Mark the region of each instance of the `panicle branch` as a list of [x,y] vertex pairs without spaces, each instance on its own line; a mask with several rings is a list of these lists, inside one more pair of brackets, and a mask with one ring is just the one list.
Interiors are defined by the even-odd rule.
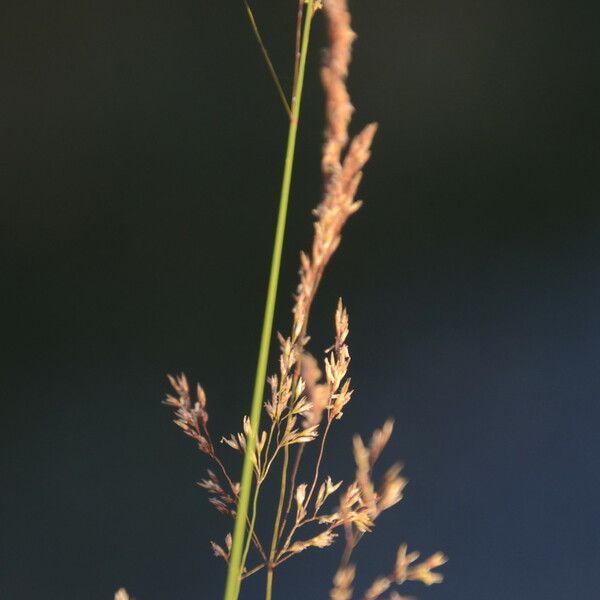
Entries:
[[[235,518],[236,512],[235,508],[239,497],[240,489],[240,484],[232,480],[224,464],[216,452],[208,427],[209,416],[206,408],[207,404],[206,395],[202,387],[197,383],[196,390],[196,400],[192,402],[190,387],[187,378],[183,373],[177,376],[167,375],[175,394],[167,394],[164,404],[171,407],[175,410],[175,424],[182,429],[184,433],[196,441],[199,450],[210,457],[218,466],[226,480],[229,491],[226,491],[215,473],[208,469],[208,479],[203,479],[198,485],[213,494],[208,500],[217,511],[228,517]],[[247,518],[247,525],[253,543],[260,555],[265,559],[266,555],[258,537],[251,527]]]

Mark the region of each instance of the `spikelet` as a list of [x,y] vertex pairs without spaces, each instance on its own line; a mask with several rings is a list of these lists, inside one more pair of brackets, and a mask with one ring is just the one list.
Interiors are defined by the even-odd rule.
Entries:
[[328,529],[313,537],[304,541],[297,541],[292,544],[289,549],[289,553],[296,554],[310,547],[324,548],[332,544],[337,536],[337,534]]
[[406,479],[400,476],[402,465],[399,463],[394,463],[386,472],[382,482],[378,490],[377,509],[377,513],[379,514],[393,506],[403,498],[403,491],[407,483]]
[[176,397],[168,393],[163,403],[175,409],[175,424],[182,429],[184,433],[196,441],[200,450],[205,454],[212,455],[214,450],[207,427],[209,417],[206,408],[206,396],[202,387],[198,384],[196,390],[196,401],[192,404],[189,385],[185,375],[181,374],[175,377],[168,375],[169,380],[177,395]]
[[378,577],[368,589],[363,596],[363,600],[375,600],[378,598],[390,588],[392,582],[386,577]]
[[313,426],[300,430],[294,430],[285,434],[283,438],[282,445],[286,445],[299,444],[306,443],[314,440],[318,435],[318,425]]
[[279,335],[280,348],[279,367],[279,375],[273,375],[269,379],[271,394],[271,401],[264,404],[269,417],[273,422],[278,423],[281,419],[292,398],[296,394],[295,400],[301,392],[305,383],[298,381],[295,389],[292,389],[294,382],[293,372],[299,360],[299,352],[290,339]]
[[309,400],[310,409],[307,413],[304,426],[320,425],[322,419],[323,413],[330,403],[330,395],[328,386],[319,382],[322,376],[322,372],[318,365],[317,361],[309,352],[304,352],[302,356],[302,377],[305,383],[306,395]]
[[296,489],[295,497],[297,506],[296,517],[296,523],[300,523],[306,515],[306,508],[304,504],[306,497],[307,484],[305,483],[299,485]]
[[420,555],[419,552],[414,552],[408,553],[406,544],[402,544],[399,548],[393,574],[398,585],[408,580],[416,581],[420,581],[428,586],[443,581],[443,575],[431,570],[446,563],[448,559],[443,553],[437,552],[421,563],[412,566],[418,559]]
[[389,441],[393,431],[394,422],[392,419],[388,419],[381,429],[376,429],[372,435],[369,446],[369,462],[372,467],[380,456],[383,450]]
[[233,492],[236,496],[236,498],[226,492],[215,473],[209,469],[207,469],[208,475],[208,479],[203,479],[197,484],[202,488],[207,490],[209,494],[214,494],[209,498],[209,502],[221,513],[230,516],[235,515],[235,505],[237,501],[237,494],[238,490],[234,489]]
[[371,477],[369,458],[369,453],[365,447],[359,435],[355,435],[353,439],[354,447],[354,456],[357,468],[356,471],[356,481],[359,487],[362,501],[367,507],[371,519],[375,519],[378,515],[377,504],[377,497]]
[[322,483],[319,489],[315,503],[315,513],[317,513],[324,503],[328,497],[336,491],[341,486],[342,482],[341,480],[336,484],[334,484],[330,476],[328,476],[325,482]]
[[393,591],[386,600],[415,600],[415,598],[413,597],[400,595],[397,591]]
[[210,541],[211,546],[213,550],[215,556],[223,559],[228,564],[230,555],[232,543],[232,538],[231,533],[227,533],[225,540],[225,549],[219,545],[212,541]]
[[353,593],[353,584],[355,576],[355,567],[352,565],[351,565],[338,569],[334,577],[334,586],[330,593],[330,600],[351,600]]

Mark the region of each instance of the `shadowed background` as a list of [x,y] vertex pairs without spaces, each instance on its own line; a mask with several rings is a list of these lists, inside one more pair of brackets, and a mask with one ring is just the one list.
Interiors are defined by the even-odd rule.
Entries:
[[[209,508],[205,493],[193,484],[205,475],[206,459],[170,423],[170,411],[159,403],[167,389],[164,373],[183,371],[206,387],[214,437],[239,429],[251,395],[287,125],[240,2],[36,2],[29,0],[0,7],[1,111],[2,399],[0,405],[0,597],[10,600],[107,599],[122,584],[139,600],[220,599],[225,568],[210,552],[208,539],[222,540],[231,524]],[[331,341],[336,298],[342,295],[350,310],[353,400],[332,438],[327,473],[351,479],[351,433],[368,435],[390,415],[396,418],[396,433],[385,457],[404,460],[410,482],[404,499],[358,547],[359,590],[389,567],[401,541],[427,554],[441,548],[450,556],[444,586],[408,588],[422,599],[554,600],[595,597],[600,553],[598,530],[600,295],[597,108],[598,24],[585,2],[353,1],[354,26],[359,34],[349,87],[357,110],[353,130],[373,119],[382,124],[360,194],[366,205],[351,221],[324,281],[311,326],[316,354]],[[287,331],[299,251],[311,241],[310,209],[320,200],[319,157],[323,118],[318,69],[324,38],[321,18],[315,24],[288,227],[276,327]],[[341,550],[305,551],[276,575],[275,598],[324,598]],[[255,13],[282,78],[289,89],[295,2],[254,1]],[[260,598],[261,574],[245,598]]]

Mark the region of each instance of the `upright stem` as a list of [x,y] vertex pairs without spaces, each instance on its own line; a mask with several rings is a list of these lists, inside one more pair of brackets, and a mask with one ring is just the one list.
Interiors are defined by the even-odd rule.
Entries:
[[282,469],[280,489],[280,494],[274,526],[270,552],[267,564],[267,574],[265,600],[271,600],[272,596],[272,588],[277,549],[277,544],[279,537],[279,530],[281,519],[284,499],[286,490],[287,478],[287,473],[289,461],[289,447],[285,445],[284,452],[284,459]]
[[[242,556],[240,567],[242,574],[246,564],[247,557],[248,555],[256,521],[257,513],[257,504],[261,485],[259,481],[255,487],[252,510],[252,517],[249,526],[249,531],[246,537],[246,541]],[[241,575],[238,579],[237,588],[237,594],[239,597],[239,593],[242,581]],[[266,557],[265,559],[265,565],[266,563]]]
[[[239,595],[238,583],[241,577],[241,566],[245,529],[252,484],[252,475],[253,467],[251,458],[255,450],[259,426],[273,323],[283,244],[294,158],[302,92],[312,17],[314,10],[314,0],[308,0],[306,10],[297,80],[292,99],[292,112],[289,128],[277,222],[271,265],[255,379],[250,418],[252,430],[248,440],[242,471],[241,485],[233,536],[233,540],[224,596],[224,600],[237,600]],[[271,575],[271,582],[267,581],[266,600],[272,600],[272,567],[268,564],[268,571]]]
[[273,569],[270,569],[267,571],[266,590],[265,596],[266,600],[271,600],[272,596],[273,578]]
[[326,442],[328,433],[330,429],[333,420],[328,417],[328,421],[322,436],[319,452],[316,464],[314,478],[309,492],[306,499],[306,506],[308,506],[317,485],[320,471],[320,468],[323,456],[325,444]]
[[305,445],[305,443],[302,443],[297,450],[295,459],[292,467],[289,488],[288,500],[282,523],[280,529],[279,538],[281,538],[286,526],[287,519],[290,513],[293,501],[295,484],[297,475]]

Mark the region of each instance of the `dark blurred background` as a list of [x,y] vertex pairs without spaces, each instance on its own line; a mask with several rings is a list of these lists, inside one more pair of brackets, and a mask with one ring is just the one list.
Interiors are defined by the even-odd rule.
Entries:
[[[183,371],[206,387],[214,436],[238,430],[251,395],[287,124],[240,2],[90,1],[47,2],[24,0],[0,5],[1,113],[2,398],[0,404],[0,598],[8,600],[109,599],[121,584],[140,600],[220,599],[225,569],[211,554],[208,539],[222,540],[231,524],[213,510],[196,484],[208,463],[170,422],[170,411],[159,403],[168,389],[164,374]],[[351,5],[358,37],[350,84],[356,111],[353,129],[375,119],[382,124],[360,193],[365,207],[353,218],[323,284],[311,326],[315,354],[331,342],[334,304],[341,294],[350,309],[355,396],[333,436],[327,471],[346,480],[352,477],[351,433],[368,434],[388,416],[396,417],[396,433],[385,460],[403,459],[410,482],[403,503],[385,515],[357,553],[360,590],[392,564],[397,546],[404,541],[426,554],[441,549],[450,556],[444,586],[407,588],[424,600],[585,599],[598,597],[599,543],[600,232],[598,118],[599,20],[585,2],[354,0]],[[320,199],[319,157],[323,119],[318,70],[325,38],[321,17],[315,23],[287,235],[276,328],[287,331],[299,251],[311,242],[310,210]],[[276,599],[324,598],[341,551],[306,551],[276,576]],[[254,0],[255,14],[285,85],[290,87],[295,1]],[[260,598],[261,574],[244,597]]]

